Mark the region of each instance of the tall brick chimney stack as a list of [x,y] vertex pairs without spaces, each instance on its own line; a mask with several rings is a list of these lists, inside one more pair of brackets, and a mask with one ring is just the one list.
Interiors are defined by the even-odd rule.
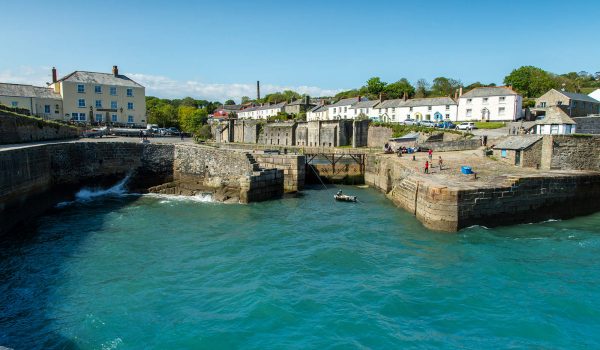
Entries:
[[53,67],[52,70],[52,83],[56,83],[57,81],[57,71],[55,67]]
[[257,100],[260,100],[260,81],[257,81]]
[[118,70],[118,66],[114,65],[112,69],[112,72],[115,77],[117,77],[119,74]]

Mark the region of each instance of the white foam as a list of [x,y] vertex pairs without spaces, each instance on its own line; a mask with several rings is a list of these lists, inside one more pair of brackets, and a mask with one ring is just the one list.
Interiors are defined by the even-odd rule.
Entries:
[[203,193],[196,195],[192,196],[176,195],[163,194],[149,193],[142,196],[160,199],[159,204],[167,204],[173,202],[177,202],[190,201],[195,202],[210,203],[215,202],[211,193]]
[[128,195],[127,191],[125,187],[131,176],[129,173],[128,175],[116,184],[108,189],[95,188],[91,188],[85,187],[83,188],[75,194],[75,200],[73,201],[60,202],[54,207],[58,208],[62,208],[77,202],[88,202],[100,197],[112,196],[119,197],[123,196]]

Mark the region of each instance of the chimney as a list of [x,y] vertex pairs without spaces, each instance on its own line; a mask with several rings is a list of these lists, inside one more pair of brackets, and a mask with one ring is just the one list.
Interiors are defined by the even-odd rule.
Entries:
[[257,100],[260,100],[260,83],[261,82],[257,81]]
[[455,90],[454,99],[457,100],[458,98],[458,90],[459,89]]
[[56,83],[57,81],[57,71],[55,67],[53,67],[52,70],[52,83]]
[[380,102],[383,101],[383,93],[380,92],[379,95],[379,100]]
[[406,101],[407,99],[407,94],[405,91],[403,94],[403,100]]
[[358,102],[362,101],[361,100],[361,96],[359,94],[358,96],[357,99],[358,97]]
[[461,97],[463,93],[463,90],[462,85],[459,89],[459,97]]
[[114,65],[112,69],[112,72],[115,77],[117,77],[119,74],[118,70],[118,66]]

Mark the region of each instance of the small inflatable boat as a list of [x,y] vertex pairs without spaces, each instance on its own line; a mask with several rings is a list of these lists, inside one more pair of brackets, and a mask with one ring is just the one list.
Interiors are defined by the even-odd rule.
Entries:
[[351,202],[355,202],[357,201],[357,197],[356,196],[352,196],[340,194],[336,194],[335,196],[334,194],[334,199],[337,201]]

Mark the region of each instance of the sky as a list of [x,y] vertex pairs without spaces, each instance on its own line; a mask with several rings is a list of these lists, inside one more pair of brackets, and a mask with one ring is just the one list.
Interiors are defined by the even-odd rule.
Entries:
[[118,65],[120,71],[146,87],[146,94],[166,98],[194,97],[199,99],[220,100],[256,95],[256,81],[261,80],[261,94],[289,89],[315,96],[332,95],[343,90],[361,87],[370,77],[377,76],[389,83],[405,77],[413,83],[422,78],[430,81],[439,76],[459,79],[466,85],[476,81],[501,84],[505,76],[522,65],[533,65],[555,73],[575,71],[600,72],[600,0],[544,1],[511,0],[497,1],[474,0],[380,1],[331,0],[287,2],[266,0],[244,1],[119,0],[53,1],[2,0],[2,25],[0,51],[0,82],[8,82],[42,85],[51,80],[51,67],[56,66],[60,77],[76,70],[110,72],[113,65]]

